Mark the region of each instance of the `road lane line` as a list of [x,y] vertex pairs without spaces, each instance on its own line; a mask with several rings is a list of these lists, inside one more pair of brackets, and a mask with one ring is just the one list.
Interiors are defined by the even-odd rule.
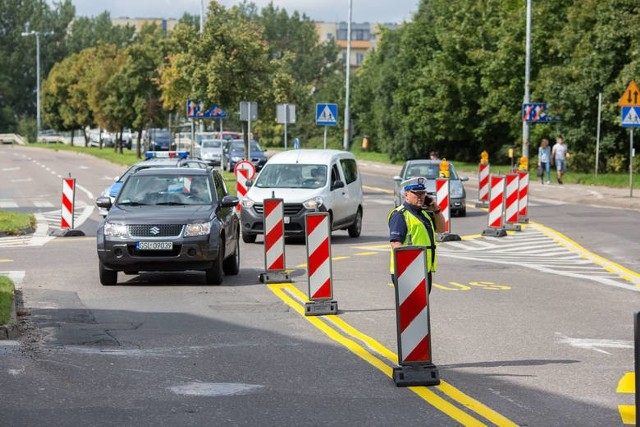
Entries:
[[[357,342],[343,335],[339,331],[361,342],[395,366],[398,360],[397,355],[372,338],[362,333],[337,316],[333,315],[323,316],[306,316],[303,303],[308,301],[307,296],[291,284],[273,284],[268,286],[275,295],[333,340],[341,344],[358,356],[382,372],[388,377],[392,379],[392,367],[381,360]],[[441,380],[441,385],[434,387],[445,395],[465,408],[473,411],[484,418],[499,426],[518,426],[505,417],[465,394],[451,385]],[[440,411],[466,426],[485,426],[486,424],[457,407],[426,386],[406,387]],[[338,331],[330,326],[330,322]]]

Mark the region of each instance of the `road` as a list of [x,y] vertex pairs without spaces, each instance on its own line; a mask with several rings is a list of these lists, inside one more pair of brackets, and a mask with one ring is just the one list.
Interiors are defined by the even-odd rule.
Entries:
[[475,188],[469,181],[468,217],[452,219],[452,231],[462,236],[462,241],[440,243],[438,270],[430,300],[433,360],[440,370],[441,386],[396,388],[390,376],[397,359],[394,291],[389,282],[386,214],[392,207],[391,178],[396,169],[362,164],[366,208],[361,238],[351,239],[344,230],[332,234],[334,299],[340,304],[338,316],[304,317],[303,306],[307,289],[305,246],[299,242],[287,242],[285,256],[293,283],[263,285],[257,278],[264,268],[262,242],[241,245],[241,272],[218,287],[205,286],[202,273],[121,275],[119,287],[101,287],[98,280],[95,232],[99,218],[91,202],[124,168],[80,154],[0,146],[0,167],[4,184],[0,194],[1,208],[38,213],[42,222],[56,226],[62,178],[71,174],[78,182],[77,203],[87,215],[77,214],[83,237],[52,238],[43,230],[25,239],[0,238],[0,268],[16,280],[24,305],[20,317],[24,333],[19,339],[0,341],[0,425],[417,425],[475,425],[584,426],[623,425],[619,406],[633,404],[633,394],[616,393],[619,381],[633,369],[633,314],[640,306],[639,211],[587,205],[573,201],[531,197],[529,211],[530,223],[502,238],[481,237],[487,225],[487,212],[474,208]]

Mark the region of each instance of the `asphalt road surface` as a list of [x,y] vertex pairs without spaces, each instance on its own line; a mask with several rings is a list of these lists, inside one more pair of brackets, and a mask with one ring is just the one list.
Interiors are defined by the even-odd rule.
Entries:
[[[442,381],[438,387],[396,387],[391,377],[398,350],[394,288],[390,285],[387,213],[392,207],[392,177],[400,168],[361,162],[366,200],[362,236],[352,240],[344,230],[331,234],[333,294],[339,308],[337,316],[304,316],[304,304],[308,296],[305,242],[287,241],[285,257],[292,283],[261,283],[257,277],[265,270],[263,241],[241,245],[241,273],[224,279],[223,286],[205,286],[203,273],[144,273],[138,276],[119,275],[119,286],[103,288],[98,281],[95,233],[99,219],[92,201],[124,168],[85,155],[0,145],[0,209],[37,213],[41,225],[34,235],[21,238],[0,238],[0,269],[15,280],[22,301],[18,311],[22,333],[19,339],[0,341],[0,425],[274,425],[437,425],[616,426],[633,419],[633,394],[617,392],[629,387],[628,374],[633,371],[633,315],[640,307],[638,288],[640,284],[640,211],[630,206],[596,205],[595,200],[618,197],[632,206],[636,199],[593,188],[530,185],[529,223],[501,238],[481,236],[487,225],[487,211],[474,206],[477,195],[475,176],[468,183],[468,217],[451,219],[452,231],[462,239],[438,245],[439,262],[430,299],[432,353]],[[84,237],[52,237],[49,233],[59,227],[62,178],[70,175],[77,178],[76,225]]]

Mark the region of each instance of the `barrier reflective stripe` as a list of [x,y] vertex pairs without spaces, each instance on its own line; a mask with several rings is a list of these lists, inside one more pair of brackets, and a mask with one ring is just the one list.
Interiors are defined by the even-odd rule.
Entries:
[[492,228],[502,228],[504,198],[505,176],[492,176],[490,178],[490,198],[488,222],[488,226]]
[[518,206],[519,210],[518,214],[520,223],[523,220],[528,220],[528,197],[529,175],[529,171],[518,171],[519,179]]
[[284,250],[285,246],[284,237],[284,207],[282,199],[264,199],[264,219],[265,241],[264,247],[265,249],[265,271],[281,271],[285,269],[285,263]]
[[395,265],[397,317],[398,339],[398,352],[399,364],[431,361],[430,323],[429,319],[427,281],[426,256],[424,247],[412,246],[394,248]]
[[74,212],[75,190],[75,179],[71,178],[63,178],[62,199],[61,222],[61,228],[66,229],[70,229],[74,228]]
[[506,184],[505,207],[505,223],[518,223],[518,207],[519,177],[517,173],[510,173],[506,175]]
[[307,256],[308,280],[308,294],[310,300],[332,299],[332,272],[331,257],[330,234],[330,217],[328,213],[308,213],[305,218]]
[[478,194],[479,192],[478,201],[489,201],[489,182],[490,170],[490,166],[487,162],[487,164],[479,164],[479,189]]
[[[245,169],[236,169],[236,190],[237,194],[240,199],[245,196],[248,190],[246,183],[248,179],[249,171]],[[241,203],[238,203],[237,208],[239,211],[241,208]]]
[[451,231],[450,226],[450,204],[449,200],[450,194],[450,186],[449,179],[438,178],[436,181],[436,198],[437,204],[441,211],[444,217],[445,221],[445,228],[444,232],[447,233]]

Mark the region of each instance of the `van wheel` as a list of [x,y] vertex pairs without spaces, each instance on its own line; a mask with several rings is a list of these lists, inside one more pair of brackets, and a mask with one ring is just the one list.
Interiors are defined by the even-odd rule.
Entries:
[[362,211],[359,207],[354,222],[349,226],[348,231],[350,237],[355,238],[359,237],[361,233],[362,221]]
[[244,243],[255,243],[257,236],[256,234],[247,233],[243,231],[242,234],[242,239]]

